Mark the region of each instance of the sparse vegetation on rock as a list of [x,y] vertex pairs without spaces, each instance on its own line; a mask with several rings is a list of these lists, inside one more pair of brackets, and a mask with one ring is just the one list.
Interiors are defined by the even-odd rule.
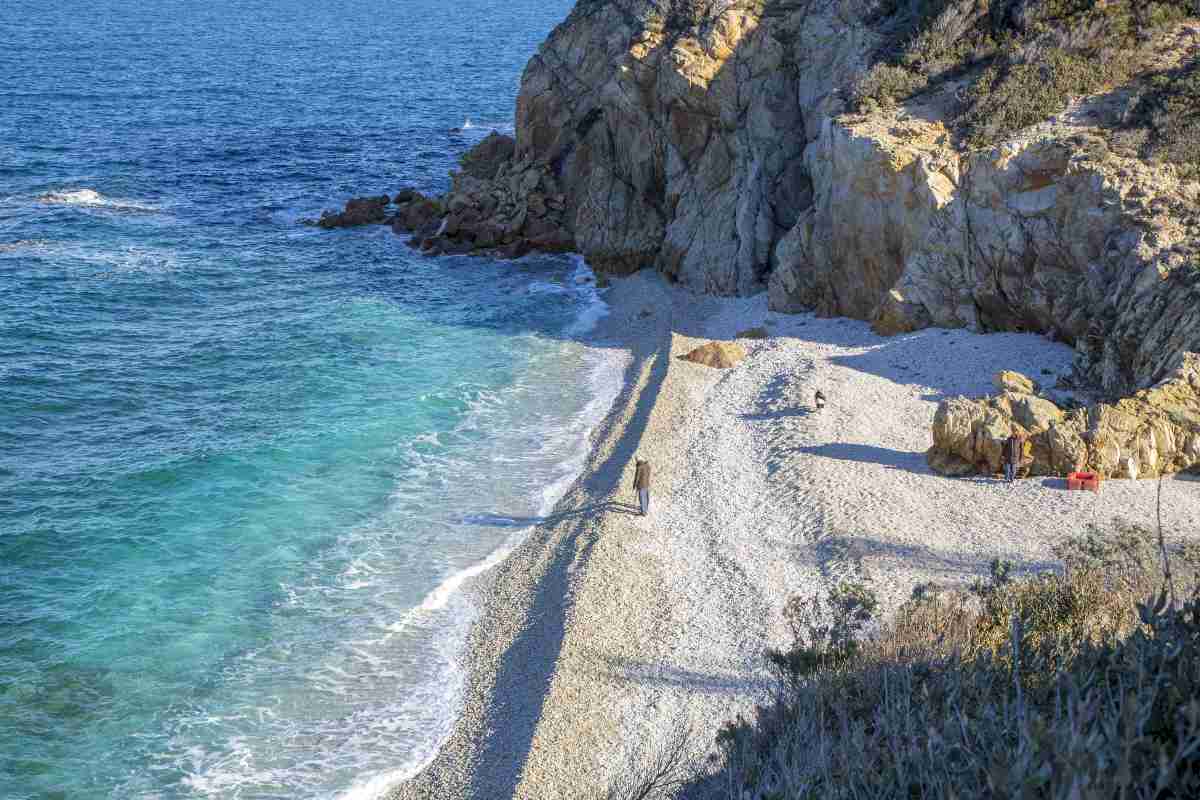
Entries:
[[[860,81],[854,98],[860,109],[894,105],[946,79],[965,77],[969,86],[962,94],[964,106],[956,124],[963,136],[976,145],[990,144],[1062,111],[1070,99],[1131,81],[1139,72],[1138,49],[1167,27],[1200,13],[1194,0],[1023,0],[919,0],[912,2],[885,0],[871,19],[883,37],[877,61]],[[1159,126],[1161,136],[1173,140],[1189,138],[1188,133],[1169,124]],[[1186,149],[1168,144],[1163,150],[1186,158]],[[1195,63],[1183,70],[1195,73]]]

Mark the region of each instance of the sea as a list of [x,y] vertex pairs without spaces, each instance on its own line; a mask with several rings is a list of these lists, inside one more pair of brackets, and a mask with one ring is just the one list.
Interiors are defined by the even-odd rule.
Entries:
[[65,798],[373,798],[421,766],[450,731],[463,679],[456,660],[475,612],[463,584],[514,548],[580,470],[589,432],[613,402],[621,364],[616,356],[585,342],[606,307],[588,269],[573,256],[530,256],[517,261],[418,255],[385,225],[325,232],[301,222],[358,195],[446,189],[459,156],[494,129],[510,133],[521,72],[543,38],[570,11],[570,0],[356,0],[3,0],[0,23],[0,799]]

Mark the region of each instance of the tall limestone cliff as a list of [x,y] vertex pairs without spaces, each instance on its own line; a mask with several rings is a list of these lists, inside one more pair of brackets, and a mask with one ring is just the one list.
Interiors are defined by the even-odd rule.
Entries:
[[[516,160],[544,165],[563,189],[574,243],[597,269],[618,273],[651,267],[698,291],[733,295],[768,291],[772,307],[783,312],[808,309],[872,320],[883,334],[935,325],[1044,332],[1077,346],[1080,377],[1116,395],[1153,383],[1171,372],[1184,352],[1200,350],[1196,241],[1200,232],[1200,185],[1169,163],[1154,163],[1107,148],[1104,117],[1129,108],[1131,89],[1074,99],[1062,113],[981,146],[968,146],[952,133],[954,104],[966,85],[951,79],[911,100],[854,114],[850,98],[887,39],[885,2],[853,0],[581,0],[526,68],[517,107]],[[1171,52],[1177,65],[1197,56],[1200,23],[1188,18],[1162,28],[1167,39],[1143,47],[1147,59]]]
[[449,193],[436,201],[407,190],[396,197],[397,216],[386,218],[387,197],[361,199],[316,223],[328,227],[383,220],[413,234],[412,245],[428,252],[578,250],[600,271],[622,274],[650,267],[697,291],[729,296],[767,292],[773,310],[859,317],[887,336],[933,326],[1043,333],[1075,346],[1077,380],[1115,399],[1171,376],[1200,340],[1200,0],[693,0],[581,0],[528,63],[518,97],[515,140],[493,134],[466,157]]

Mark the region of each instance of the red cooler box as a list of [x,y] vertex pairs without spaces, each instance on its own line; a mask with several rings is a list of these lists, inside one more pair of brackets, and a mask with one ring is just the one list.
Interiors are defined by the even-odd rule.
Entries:
[[1099,493],[1101,481],[1100,475],[1096,473],[1086,472],[1071,472],[1067,477],[1068,490],[1088,490]]

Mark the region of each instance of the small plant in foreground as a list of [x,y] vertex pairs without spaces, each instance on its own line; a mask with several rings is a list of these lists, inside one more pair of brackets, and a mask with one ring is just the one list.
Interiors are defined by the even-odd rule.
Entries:
[[824,601],[817,594],[807,598],[796,595],[788,600],[783,613],[793,637],[791,646],[787,651],[769,650],[767,656],[769,663],[784,682],[794,684],[818,670],[837,667],[851,659],[858,650],[858,637],[877,612],[878,601],[874,592],[865,583],[844,581],[831,589]]

